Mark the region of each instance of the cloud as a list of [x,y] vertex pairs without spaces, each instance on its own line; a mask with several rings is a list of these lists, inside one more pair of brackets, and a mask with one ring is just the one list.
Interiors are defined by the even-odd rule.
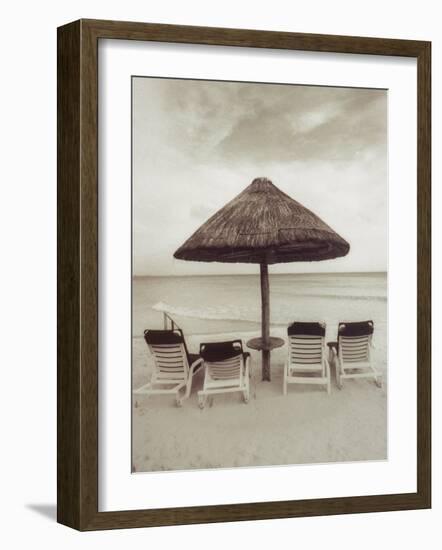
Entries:
[[161,90],[162,108],[174,122],[167,137],[176,149],[197,160],[225,161],[242,163],[246,159],[259,163],[271,161],[349,160],[367,149],[385,147],[386,133],[386,93],[381,90],[361,90],[349,88],[332,88],[301,86],[193,81],[158,80],[153,84]]

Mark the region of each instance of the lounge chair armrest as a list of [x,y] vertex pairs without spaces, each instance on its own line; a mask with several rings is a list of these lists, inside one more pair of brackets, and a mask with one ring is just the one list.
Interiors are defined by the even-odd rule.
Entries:
[[244,352],[243,355],[243,365],[244,373],[246,376],[248,372],[250,376],[251,374],[251,356],[249,352]]
[[250,375],[250,362],[247,358],[244,364],[244,375],[247,379]]
[[189,398],[192,386],[193,377],[195,373],[195,369],[200,365],[204,363],[202,358],[199,358],[193,362],[190,366],[188,378],[186,382],[186,389],[185,394],[182,399],[181,401]]
[[290,362],[289,358],[287,358],[284,363],[284,371],[287,375],[289,372]]
[[328,350],[328,356],[327,353],[324,353],[324,358],[330,366],[330,363],[337,364],[335,363],[340,363],[340,360],[338,351],[336,347],[330,347]]
[[190,366],[190,373],[193,374],[194,370],[195,372],[196,367],[200,366],[203,362],[203,360],[202,358],[198,358],[197,360],[193,362]]
[[339,354],[337,353],[338,347],[338,342],[332,341],[334,342],[328,342],[325,346],[326,351],[328,349],[329,352],[333,354],[333,356],[337,356]]

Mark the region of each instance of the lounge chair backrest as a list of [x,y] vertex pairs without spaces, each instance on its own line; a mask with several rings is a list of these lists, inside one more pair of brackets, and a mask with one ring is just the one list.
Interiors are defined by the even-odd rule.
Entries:
[[338,330],[338,353],[344,362],[358,362],[367,361],[369,357],[369,347],[374,329],[374,325],[373,321],[365,321],[363,322],[339,323]]
[[289,349],[289,360],[291,364],[315,365],[321,363],[323,359],[325,331],[325,325],[320,323],[294,322],[288,327]]
[[203,343],[200,346],[200,355],[203,359],[208,370],[211,378],[215,380],[224,380],[241,378],[242,374],[243,356],[242,340],[235,340],[227,342]]
[[185,344],[182,332],[179,330],[146,330],[144,333],[144,338],[153,356],[158,377],[166,379],[178,380],[187,378],[189,367]]

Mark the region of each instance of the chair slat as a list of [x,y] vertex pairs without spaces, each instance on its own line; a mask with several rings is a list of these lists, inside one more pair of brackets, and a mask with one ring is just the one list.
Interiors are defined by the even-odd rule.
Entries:
[[321,358],[319,359],[293,359],[291,360],[291,364],[320,364],[322,363],[322,359]]
[[219,372],[221,373],[212,373],[211,378],[217,380],[235,380],[239,379],[239,374],[233,374],[225,373]]
[[174,375],[174,377],[181,379],[185,379],[185,374],[183,370],[171,369],[164,369],[160,368],[157,372],[157,376],[162,376],[160,375],[167,374]]
[[224,362],[211,362],[207,364],[210,364],[212,366],[219,366],[223,368],[226,368],[230,366],[238,367],[241,363],[240,360],[236,359],[235,361],[231,360],[227,360]]
[[322,363],[323,353],[323,337],[316,335],[297,335],[289,335],[289,353],[290,363],[296,365],[319,365]]
[[241,356],[237,356],[232,358],[226,359],[225,361],[221,361],[206,363],[209,370],[210,377],[214,379],[235,379],[240,377],[241,369]]
[[360,344],[367,343],[369,340],[369,336],[365,336],[361,337],[339,337],[340,342],[343,344],[347,343],[350,344]]
[[170,378],[170,377],[183,380],[187,378],[187,358],[183,342],[173,342],[171,343],[149,344],[149,347],[154,357],[157,376],[159,379]]
[[367,361],[369,348],[370,335],[366,334],[365,335],[345,336],[341,336],[338,338],[340,354],[345,364],[347,362],[355,363]]
[[168,365],[172,366],[173,365],[183,365],[184,367],[184,362],[182,358],[170,359],[164,360],[166,359],[159,358],[155,358],[157,364]]
[[303,339],[295,338],[291,337],[290,340],[292,343],[306,345],[314,345],[318,342],[318,338],[317,337],[313,338],[314,337],[307,339]]
[[366,350],[368,346],[366,344],[362,346],[361,345],[355,346],[349,346],[344,344],[344,345],[341,346],[341,349],[346,351],[353,352],[357,352],[362,350]]
[[349,348],[347,349],[354,348],[363,348],[367,346],[368,345],[368,341],[364,342],[341,342],[341,346],[344,348]]
[[355,363],[367,361],[368,357],[369,345],[369,336],[364,336],[362,337],[343,337],[339,338],[340,354],[345,364],[347,362]]
[[240,367],[240,364],[234,365],[225,366],[219,365],[209,364],[209,369],[212,371],[239,371]]
[[161,353],[165,355],[167,355],[173,353],[181,353],[181,347],[179,346],[168,346],[167,348],[162,346],[161,347],[157,346],[152,346],[152,350],[156,353]]
[[305,348],[291,348],[290,352],[295,355],[322,355],[322,347],[318,347],[320,348],[303,349]]

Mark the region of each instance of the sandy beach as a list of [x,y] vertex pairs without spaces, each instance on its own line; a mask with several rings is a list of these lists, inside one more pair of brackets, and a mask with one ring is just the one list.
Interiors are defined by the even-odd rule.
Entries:
[[[369,460],[385,460],[387,456],[387,381],[385,338],[381,338],[374,352],[376,364],[383,376],[383,388],[379,388],[370,380],[345,380],[343,390],[337,389],[334,365],[331,369],[332,390],[329,396],[321,386],[290,386],[287,397],[282,394],[282,379],[283,365],[287,351],[285,346],[272,353],[272,382],[261,382],[261,363],[259,353],[252,351],[251,399],[246,405],[239,393],[215,395],[202,411],[198,408],[197,391],[202,388],[203,376],[202,372],[195,376],[191,397],[178,409],[172,396],[137,396],[133,403],[133,471],[182,470],[292,464],[337,462]],[[138,388],[150,378],[152,361],[142,337],[135,337],[133,341],[133,386]],[[257,332],[247,333],[195,335],[186,338],[191,352],[197,352],[201,341],[220,341],[241,337],[244,343]],[[284,337],[285,331],[281,326],[272,330],[272,335]]]

